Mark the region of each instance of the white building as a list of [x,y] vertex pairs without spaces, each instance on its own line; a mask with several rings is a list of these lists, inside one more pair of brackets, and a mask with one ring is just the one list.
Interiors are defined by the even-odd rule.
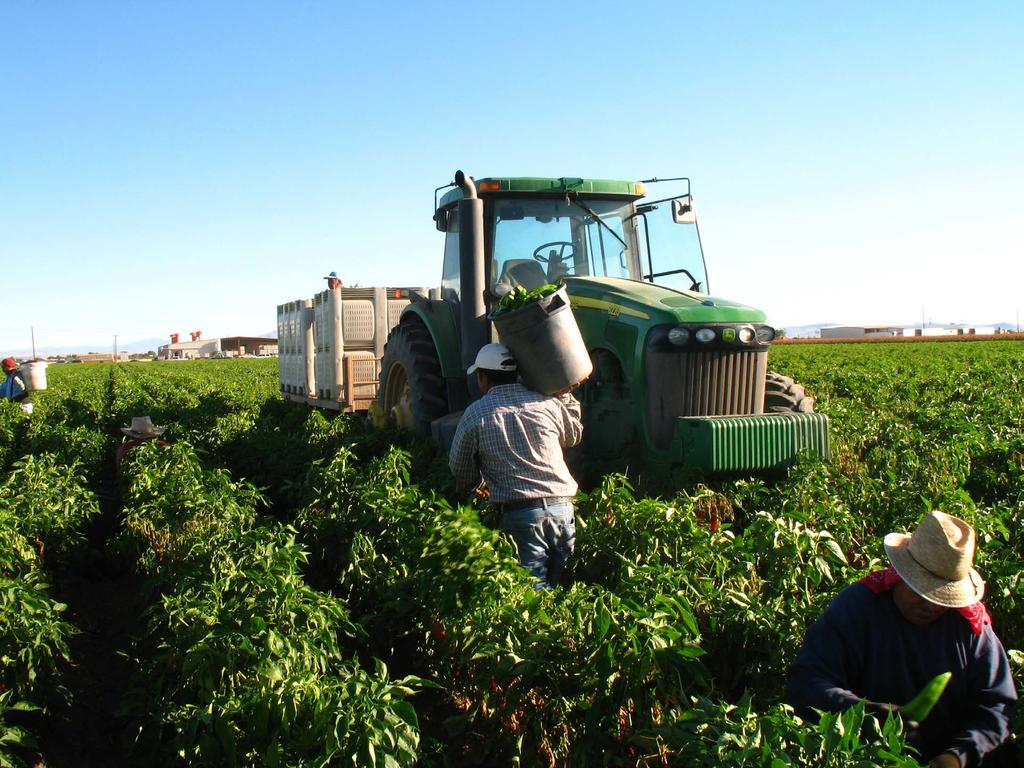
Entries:
[[904,335],[905,326],[888,325],[890,326],[838,326],[822,327],[820,331],[821,338],[851,338],[874,337],[894,337]]
[[820,331],[821,338],[844,339],[876,337],[937,337],[991,335],[998,334],[1000,330],[991,326],[978,327],[962,325],[940,326],[929,326],[923,327],[912,325],[878,325],[874,326],[838,326],[822,327]]
[[276,356],[278,352],[277,339],[264,337],[247,337],[239,336],[210,339],[195,338],[188,341],[176,341],[159,347],[157,355],[158,359],[190,359],[219,357],[262,356]]

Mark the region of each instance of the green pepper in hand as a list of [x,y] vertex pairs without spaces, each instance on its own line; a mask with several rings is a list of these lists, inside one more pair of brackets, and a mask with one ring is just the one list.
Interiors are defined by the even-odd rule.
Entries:
[[928,716],[941,697],[952,676],[952,672],[945,672],[933,678],[906,704],[901,707],[899,711],[904,720],[920,723]]

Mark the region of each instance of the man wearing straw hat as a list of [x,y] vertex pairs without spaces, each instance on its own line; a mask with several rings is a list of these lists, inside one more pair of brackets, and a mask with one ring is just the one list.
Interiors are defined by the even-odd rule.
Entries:
[[122,463],[126,454],[132,449],[161,436],[166,428],[153,425],[150,416],[137,416],[132,418],[131,427],[121,429],[128,439],[119,446],[115,458],[115,464],[118,474],[120,474]]
[[938,675],[951,671],[952,678],[932,711],[911,733],[910,742],[931,765],[940,768],[1015,766],[1016,760],[1010,729],[1017,698],[1006,653],[994,632],[982,602],[985,584],[972,566],[975,547],[975,531],[965,521],[935,510],[920,522],[913,534],[889,533],[883,542],[891,567],[873,573],[842,591],[809,630],[787,681],[786,699],[803,717],[814,718],[812,710],[841,711],[863,700],[867,709],[879,712],[892,711],[909,702],[925,684]]

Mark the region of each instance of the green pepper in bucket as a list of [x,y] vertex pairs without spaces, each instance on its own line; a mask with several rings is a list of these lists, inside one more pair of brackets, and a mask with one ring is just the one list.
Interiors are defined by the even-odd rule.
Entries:
[[492,317],[513,311],[555,293],[561,287],[562,282],[555,284],[545,284],[533,290],[528,291],[522,286],[515,287],[501,298],[493,312]]

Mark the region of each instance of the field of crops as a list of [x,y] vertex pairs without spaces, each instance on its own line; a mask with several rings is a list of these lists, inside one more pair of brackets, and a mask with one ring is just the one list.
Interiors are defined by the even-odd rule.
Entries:
[[[905,750],[900,719],[876,722],[857,709],[806,724],[780,703],[785,675],[808,625],[841,588],[881,563],[883,534],[912,528],[927,509],[938,508],[969,520],[979,531],[978,568],[989,583],[986,602],[1006,648],[1024,648],[1024,381],[1024,341],[959,344],[792,345],[772,350],[771,367],[801,380],[832,420],[832,462],[801,464],[783,476],[716,479],[661,498],[641,498],[622,477],[610,477],[578,500],[578,542],[569,588],[536,593],[488,510],[455,498],[443,455],[408,436],[368,431],[358,418],[323,414],[279,399],[274,359],[51,367],[30,421],[16,405],[0,402],[0,765],[391,766],[651,766],[918,765]],[[119,477],[113,461],[123,426],[142,413],[168,428],[163,445],[148,444],[129,453]],[[1019,682],[1024,655],[1010,651]]]

